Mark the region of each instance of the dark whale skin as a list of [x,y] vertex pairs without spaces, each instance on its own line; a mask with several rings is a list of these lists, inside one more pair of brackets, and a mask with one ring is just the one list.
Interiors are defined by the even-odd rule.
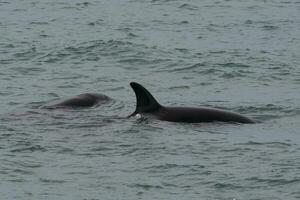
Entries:
[[149,116],[149,115],[159,120],[165,121],[176,122],[196,123],[207,122],[217,122],[215,121],[224,122],[249,123],[256,123],[253,119],[247,117],[240,114],[228,111],[212,108],[201,107],[197,108],[189,107],[167,107],[160,105],[148,90],[147,90],[141,85],[135,82],[131,82],[130,85],[134,91],[136,96],[136,110],[130,116],[138,114],[143,114]]

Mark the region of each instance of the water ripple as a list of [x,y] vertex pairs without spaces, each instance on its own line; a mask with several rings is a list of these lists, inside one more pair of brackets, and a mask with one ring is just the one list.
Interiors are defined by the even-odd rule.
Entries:
[[256,177],[250,177],[252,178],[247,178],[246,181],[250,181],[255,183],[256,182],[258,184],[265,183],[272,186],[276,186],[289,185],[296,184],[300,182],[300,178],[286,179],[267,179]]
[[[0,178],[1,182],[0,191],[2,199],[80,199],[246,199],[299,199],[300,170],[299,155],[299,118],[300,114],[299,93],[299,4],[297,0],[277,1],[197,1],[161,0],[141,1],[135,0],[113,1],[25,1],[17,0],[0,2],[0,87]],[[165,105],[200,105],[215,106],[251,116],[261,122],[250,125],[221,123],[181,124],[148,119],[129,119],[125,117],[134,109],[136,99],[128,83],[134,80],[143,84]],[[43,105],[66,96],[98,90],[116,99],[104,105],[87,109],[52,110],[40,109]]]
[[35,146],[25,147],[18,147],[14,149],[13,149],[9,151],[13,153],[17,153],[21,152],[24,153],[28,152],[26,153],[34,152],[38,151],[43,152],[47,151],[47,149],[39,145],[33,145]]

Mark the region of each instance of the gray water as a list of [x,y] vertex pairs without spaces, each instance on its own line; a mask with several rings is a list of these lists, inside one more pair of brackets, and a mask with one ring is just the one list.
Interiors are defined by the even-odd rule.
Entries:
[[[214,200],[253,199],[300,199],[300,193],[300,44],[300,0],[243,0],[127,0],[119,1],[41,0],[0,1],[0,191],[1,199],[61,199],[65,200],[126,199],[209,199]],[[234,111],[256,119],[261,123],[247,125],[223,123],[191,124],[125,118],[135,110],[135,96],[129,85],[132,80],[141,83],[165,106],[208,106]],[[40,107],[54,101],[87,92],[97,92],[107,95],[114,100],[107,104],[88,109],[72,110],[45,110]]]

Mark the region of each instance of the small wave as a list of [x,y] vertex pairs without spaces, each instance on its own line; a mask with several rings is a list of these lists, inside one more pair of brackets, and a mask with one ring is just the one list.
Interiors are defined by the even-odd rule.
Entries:
[[103,147],[105,146],[101,146],[99,147],[91,148],[90,150],[93,152],[98,152],[109,151],[113,151],[114,149],[115,148]]
[[76,3],[76,6],[85,7],[90,6],[88,5],[92,5],[92,3],[88,2],[83,2],[81,3]]
[[138,35],[131,32],[127,34],[128,38],[137,38],[138,36]]
[[129,187],[136,188],[141,188],[146,190],[155,189],[163,189],[163,186],[159,185],[154,185],[142,183],[138,183],[134,184],[130,184]]
[[215,182],[214,187],[218,189],[223,189],[234,190],[240,188],[244,188],[241,186],[236,184],[226,183],[216,183]]
[[126,59],[122,59],[118,61],[121,63],[125,63],[138,65],[151,64],[152,64],[152,61],[141,58],[130,58]]
[[59,148],[55,147],[55,149],[57,149],[56,153],[63,154],[71,154],[69,153],[73,154],[75,151],[76,150],[69,148],[65,147],[61,147],[61,145]]
[[218,50],[220,51],[210,51],[209,54],[223,54],[227,53],[227,52],[223,50]]
[[15,62],[16,61],[27,61],[32,60],[36,58],[42,54],[42,53],[38,51],[35,47],[29,47],[26,49],[20,50],[20,51],[13,54],[11,59]]
[[22,161],[24,162],[20,161],[15,161],[10,163],[14,164],[13,165],[22,167],[23,168],[28,168],[32,169],[33,168],[38,168],[42,166],[39,162],[33,161]]
[[25,153],[38,151],[43,152],[47,151],[47,149],[39,145],[36,145],[28,147],[24,147],[16,148],[9,151],[11,152],[15,152],[13,153],[17,152],[20,152]]
[[[235,148],[225,149],[222,151],[227,152],[239,152],[237,153],[246,152],[253,151],[254,149],[253,148],[241,147],[237,147]],[[237,145],[244,145],[242,144],[234,144]]]
[[300,178],[296,178],[296,177],[292,179],[272,179],[255,177],[253,177],[245,179],[248,181],[253,181],[259,183],[264,183],[268,184],[272,186],[276,186],[285,185],[285,186],[289,184],[291,184],[300,183]]
[[253,20],[246,20],[244,23],[248,25],[249,24],[253,24],[254,23]]
[[15,169],[11,171],[14,173],[25,175],[30,175],[35,174],[31,171],[22,169]]
[[170,2],[175,1],[177,0],[151,0],[151,2]]
[[7,1],[2,1],[1,0],[0,5],[3,4],[9,4],[11,2]]
[[189,49],[183,48],[175,48],[174,50],[178,51],[182,53],[188,53],[191,51]]
[[13,70],[18,73],[19,73],[23,75],[37,75],[41,73],[46,72],[47,70],[42,68],[36,67],[12,67],[14,68],[10,68]]
[[39,182],[46,183],[52,183],[50,184],[56,183],[54,184],[59,183],[65,183],[66,181],[65,180],[51,179],[43,178],[38,179],[41,181]]
[[281,142],[257,142],[251,141],[244,143],[239,143],[234,145],[240,145],[245,146],[243,145],[250,146],[261,146],[276,147],[290,147],[291,145],[292,144]]
[[247,9],[250,10],[256,11],[259,10],[263,9],[263,7],[258,5],[254,5],[252,6],[248,6]]
[[203,67],[207,65],[204,63],[197,63],[195,64],[194,64],[190,66],[182,67],[173,69],[169,69],[166,71],[170,72],[174,72],[187,71],[193,71],[198,70],[198,69]]
[[260,27],[265,30],[270,31],[275,30],[280,28],[277,26],[270,25],[267,25]]
[[185,20],[181,21],[178,23],[180,25],[189,24],[189,21]]
[[98,19],[96,20],[88,23],[89,27],[90,26],[103,25],[104,24],[104,20],[102,19]]
[[177,0],[151,0],[151,2],[166,2],[175,1]]
[[[189,72],[198,73],[204,75],[204,74],[208,75],[210,74],[220,77],[218,78],[223,78],[228,79],[245,77],[252,72],[248,70],[245,70],[245,68],[250,68],[250,66],[242,64],[236,63],[230,63],[220,64],[209,66],[209,64],[207,63],[197,63],[192,65],[178,68],[179,67],[175,68],[168,69],[165,71],[172,72]],[[233,71],[227,71],[229,70],[224,68],[232,68]],[[235,69],[233,69],[233,68],[237,68]]]
[[50,23],[48,22],[39,22],[35,21],[30,23],[32,25],[47,25]]
[[171,90],[175,90],[184,89],[188,89],[191,87],[189,86],[184,85],[178,85],[180,86],[175,86],[168,88]]
[[193,10],[199,10],[199,7],[191,4],[185,3],[180,6],[178,7],[182,9]]
[[242,73],[238,71],[234,72],[225,72],[219,76],[219,77],[227,79],[231,79],[236,78],[246,77],[246,74],[244,73]]
[[148,47],[141,45],[136,44],[129,42],[125,42],[117,40],[111,40],[107,41],[99,40],[95,40],[93,41],[85,42],[66,47],[59,50],[55,50],[44,55],[39,58],[39,61],[50,63],[64,62],[69,61],[75,62],[77,60],[84,61],[88,60],[89,61],[95,61],[100,60],[100,56],[109,57],[113,57],[117,55],[120,57],[125,56],[130,58],[130,54],[134,55],[144,51]]
[[237,112],[244,113],[254,113],[258,114],[258,117],[267,118],[268,118],[268,115],[271,118],[277,118],[282,116],[293,115],[298,114],[300,110],[294,107],[280,105],[270,104],[265,104],[267,105],[250,106],[244,106],[237,108]]
[[218,65],[222,67],[229,68],[250,68],[251,66],[244,64],[240,63],[236,63],[228,62],[230,63],[218,64]]
[[155,165],[150,167],[144,168],[147,169],[153,169],[168,170],[174,168],[176,168],[180,166],[176,164],[172,164],[166,163],[168,164],[160,165]]
[[155,165],[148,167],[144,168],[150,170],[169,170],[175,168],[200,168],[198,169],[203,168],[205,167],[203,165],[193,164],[189,165],[177,164],[165,163],[167,164],[159,165]]

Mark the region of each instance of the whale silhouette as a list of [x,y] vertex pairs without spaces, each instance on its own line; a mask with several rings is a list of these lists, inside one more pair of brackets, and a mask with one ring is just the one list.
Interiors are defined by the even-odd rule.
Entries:
[[236,113],[218,109],[202,107],[198,108],[186,107],[166,107],[159,104],[156,99],[152,96],[150,92],[141,85],[135,82],[131,82],[130,85],[134,91],[136,96],[136,110],[128,117],[134,116],[138,114],[149,116],[151,116],[159,120],[165,121],[176,122],[198,123],[203,122],[217,122],[215,121],[224,122],[250,123],[255,123],[254,120],[242,115]]
[[102,103],[106,103],[111,100],[111,98],[105,95],[96,93],[84,93],[71,98],[69,98],[58,103],[52,105],[44,106],[43,108],[49,109],[66,108],[86,108],[91,107],[102,104]]

